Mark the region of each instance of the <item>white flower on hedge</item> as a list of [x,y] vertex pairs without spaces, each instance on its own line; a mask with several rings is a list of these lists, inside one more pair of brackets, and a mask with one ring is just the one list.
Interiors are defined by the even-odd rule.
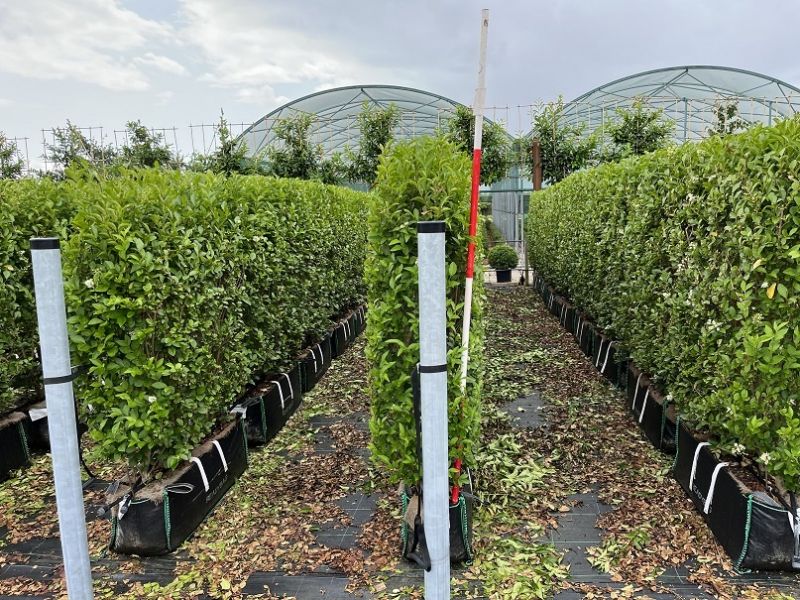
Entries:
[[673,401],[673,396],[670,392],[666,397],[667,402],[672,403]]
[[151,404],[155,402],[156,401],[156,397],[152,395],[148,395],[150,396],[147,396],[147,401]]
[[90,278],[86,280],[85,279],[84,284],[85,286],[90,289],[94,288],[94,282],[92,278]]
[[745,446],[737,442],[732,447],[732,453],[737,456],[742,455],[745,451]]
[[759,460],[762,464],[763,463],[765,466],[768,465],[771,460],[771,455],[767,452],[765,452],[760,455]]

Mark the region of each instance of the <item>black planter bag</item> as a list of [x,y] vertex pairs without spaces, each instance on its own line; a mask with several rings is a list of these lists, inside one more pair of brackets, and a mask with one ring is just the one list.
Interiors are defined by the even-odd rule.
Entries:
[[320,342],[311,346],[308,350],[305,357],[300,360],[300,367],[302,375],[302,392],[306,393],[311,391],[326,372],[330,366],[332,358],[331,339],[330,333],[326,333]]
[[511,282],[511,277],[512,273],[511,270],[496,270],[496,283],[507,283]]
[[592,358],[594,353],[594,342],[596,335],[596,331],[594,325],[586,319],[582,318],[577,328],[576,339],[580,348],[587,357]]
[[350,342],[354,341],[366,328],[366,309],[365,305],[361,305],[351,313],[347,320],[350,326],[351,336]]
[[29,418],[27,431],[29,443],[31,448],[39,451],[48,452],[50,448],[49,430],[46,403],[42,401],[26,409]]
[[352,314],[337,323],[331,331],[332,358],[339,358],[350,346],[357,335],[354,330],[354,328],[351,323]]
[[234,410],[242,414],[243,421],[248,442],[252,445],[264,444],[273,439],[300,405],[302,400],[303,387],[300,363],[287,373],[283,373],[267,377],[263,382],[269,385],[264,392],[259,395],[248,398],[237,406]]
[[676,425],[670,414],[670,403],[652,383],[650,379],[631,363],[627,371],[627,397],[630,410],[648,440],[657,448],[668,453],[674,452],[675,446]]
[[20,412],[13,412],[3,418],[0,428],[0,481],[5,481],[15,469],[27,466],[30,462],[30,455],[26,430],[29,424],[27,416]]
[[707,445],[696,441],[687,428],[679,423],[677,429],[677,446],[673,470],[676,478],[707,522],[718,541],[733,560],[737,569],[800,571],[800,558],[797,546],[797,535],[793,530],[800,532],[800,519],[764,493],[751,491],[727,470],[726,464],[717,460]]
[[[473,557],[472,540],[472,531],[474,504],[474,499],[469,486],[465,486],[464,493],[460,494],[458,502],[449,506],[449,518],[450,558],[451,564],[456,565],[471,562]],[[431,568],[425,540],[424,527],[421,517],[415,508],[419,506],[418,495],[410,490],[404,490],[402,494],[402,508],[403,522],[401,535],[402,539],[402,557],[426,569]]]
[[623,389],[625,388],[627,376],[626,372],[627,358],[619,351],[619,344],[595,329],[592,350],[592,358],[595,368],[607,379],[612,383]]
[[218,445],[210,442],[203,445],[189,464],[182,468],[175,480],[163,488],[160,499],[154,500],[141,497],[144,492],[138,491],[139,498],[124,500],[113,509],[110,549],[122,554],[134,554],[142,556],[162,555],[177,549],[198,527],[223,498],[225,494],[245,470],[248,463],[247,443],[243,423],[238,419],[214,438]]

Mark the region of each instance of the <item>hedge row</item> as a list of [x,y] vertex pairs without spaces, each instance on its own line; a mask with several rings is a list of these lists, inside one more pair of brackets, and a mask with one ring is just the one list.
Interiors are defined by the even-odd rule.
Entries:
[[470,162],[454,145],[440,138],[419,138],[393,147],[382,157],[369,221],[369,251],[365,271],[368,288],[369,326],[367,333],[367,353],[372,404],[371,432],[373,456],[387,471],[391,479],[412,485],[421,481],[421,461],[417,454],[417,441],[413,407],[412,372],[419,360],[419,326],[417,248],[417,225],[419,221],[442,220],[446,226],[449,435],[450,460],[459,458],[471,464],[479,429],[483,333],[483,278],[479,251],[476,262],[469,380],[466,397],[460,390],[461,338],[469,216]]
[[30,262],[30,236],[63,235],[75,209],[59,185],[49,180],[37,182],[29,180],[18,181],[0,180],[0,416],[35,396],[40,376],[38,358],[38,338],[36,334],[36,318]]
[[548,280],[625,345],[634,361],[645,371],[654,374],[697,427],[711,431],[725,450],[741,454],[743,445],[769,472],[783,477],[788,485],[800,489],[800,408],[796,405],[800,388],[800,331],[797,327],[800,307],[800,120],[794,119],[770,128],[760,127],[739,135],[688,144],[576,174],[543,192],[533,194],[527,228],[531,264]]
[[[68,241],[62,245],[73,362],[91,365],[88,375],[76,381],[76,393],[91,435],[107,458],[123,459],[140,471],[176,466],[214,427],[255,374],[280,371],[288,367],[302,347],[322,334],[330,325],[330,316],[363,300],[363,263],[366,246],[367,195],[341,188],[294,180],[143,170],[100,182],[72,181],[58,189],[76,209]],[[35,203],[34,193],[21,206]]]

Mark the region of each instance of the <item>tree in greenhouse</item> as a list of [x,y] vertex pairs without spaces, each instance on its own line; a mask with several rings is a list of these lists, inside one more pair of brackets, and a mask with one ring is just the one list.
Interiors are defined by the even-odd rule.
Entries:
[[0,132],[0,179],[15,179],[22,176],[23,162],[20,157],[17,145],[14,141],[10,139],[2,132]]
[[368,102],[364,102],[362,110],[357,119],[360,133],[359,150],[355,153],[350,152],[350,158],[349,176],[352,181],[365,183],[371,187],[375,182],[379,161],[384,149],[393,137],[395,127],[399,124],[400,116],[397,108],[393,105],[383,109],[373,107]]
[[[489,185],[504,178],[511,164],[509,138],[502,126],[497,123],[484,121],[482,140],[482,156],[480,180],[482,184]],[[461,105],[456,108],[455,114],[446,123],[444,129],[444,135],[460,149],[471,157],[473,153],[473,141],[475,129],[474,115],[472,110],[468,107]]]
[[98,141],[88,137],[76,126],[68,120],[64,128],[53,128],[53,144],[46,144],[46,159],[56,167],[54,174],[62,177],[65,170],[74,165],[82,165],[94,168],[105,168],[112,164],[118,155],[113,147],[104,145],[102,140]]
[[174,166],[176,162],[162,134],[152,132],[142,124],[140,120],[130,121],[126,124],[127,140],[120,154],[119,161],[126,166],[135,167]]
[[662,109],[650,109],[643,100],[637,98],[629,108],[617,108],[617,119],[606,126],[606,132],[613,145],[610,152],[612,159],[633,155],[641,155],[667,146],[674,129],[674,123],[664,119]]
[[[540,143],[543,179],[553,183],[560,181],[573,172],[591,165],[594,158],[598,143],[595,135],[584,135],[584,127],[568,124],[565,118],[563,97],[559,97],[557,102],[549,104],[534,118],[533,139],[538,139]],[[531,169],[533,168],[531,151],[525,152],[525,160]]]
[[740,117],[739,112],[738,102],[734,101],[724,101],[717,104],[714,108],[714,116],[715,120],[713,126],[707,131],[710,137],[729,135],[747,129],[748,125],[746,121]]

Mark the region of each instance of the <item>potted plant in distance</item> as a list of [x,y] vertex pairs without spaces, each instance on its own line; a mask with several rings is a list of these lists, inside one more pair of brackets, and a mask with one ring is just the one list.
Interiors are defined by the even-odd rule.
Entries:
[[511,281],[511,270],[517,266],[518,262],[518,257],[516,251],[510,246],[506,244],[502,244],[493,247],[488,254],[488,260],[491,267],[496,270],[496,279],[498,283],[507,283]]

